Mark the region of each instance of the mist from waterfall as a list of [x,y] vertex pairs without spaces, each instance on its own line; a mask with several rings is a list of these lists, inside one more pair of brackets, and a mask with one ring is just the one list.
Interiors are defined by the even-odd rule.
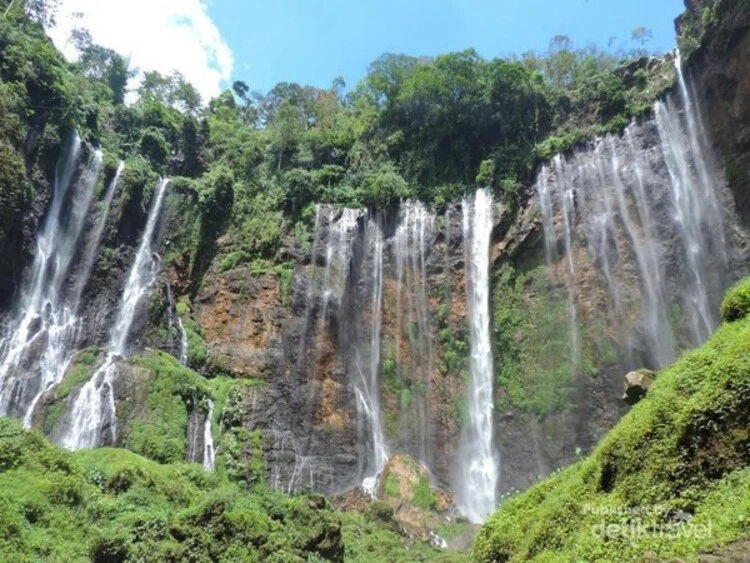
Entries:
[[[568,267],[555,269],[565,273],[563,281],[568,289],[571,320],[571,340],[578,339],[578,310],[582,299],[592,299],[576,286],[580,270],[585,270],[591,260],[608,297],[601,317],[609,319],[611,333],[621,346],[620,357],[629,366],[658,368],[672,362],[678,349],[703,343],[718,324],[717,305],[726,283],[727,260],[722,197],[723,179],[713,159],[697,101],[676,57],[677,92],[654,104],[654,119],[631,123],[621,135],[608,135],[567,157],[557,156],[552,163],[541,168],[536,187],[543,223],[546,260],[552,265],[565,258]],[[637,308],[635,317],[629,312]]]
[[430,422],[430,412],[428,402],[431,376],[434,365],[434,355],[432,337],[432,327],[429,310],[426,260],[428,251],[427,246],[433,235],[435,216],[420,202],[407,201],[402,203],[392,245],[395,264],[396,292],[395,305],[395,366],[402,378],[404,374],[408,375],[411,384],[409,388],[402,389],[398,398],[401,421],[400,449],[411,452],[421,462],[429,464],[431,458],[429,434]]

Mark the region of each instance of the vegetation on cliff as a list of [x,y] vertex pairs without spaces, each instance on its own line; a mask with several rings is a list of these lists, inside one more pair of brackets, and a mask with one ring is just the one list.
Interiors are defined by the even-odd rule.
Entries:
[[694,556],[704,550],[750,535],[750,430],[746,424],[750,417],[750,319],[747,315],[747,280],[728,293],[724,308],[726,321],[703,347],[684,355],[677,363],[661,372],[647,395],[605,438],[591,456],[505,503],[480,532],[473,552],[478,561],[520,561],[635,560],[650,552],[660,559]]
[[324,202],[350,206],[370,205],[385,208],[409,196],[439,205],[478,185],[491,185],[498,196],[514,203],[521,184],[528,182],[538,159],[567,148],[593,132],[620,128],[633,116],[644,112],[655,94],[645,67],[620,68],[625,59],[645,54],[642,47],[627,53],[611,53],[594,48],[576,48],[567,37],[554,37],[546,53],[488,60],[469,50],[426,59],[388,53],[373,62],[366,77],[347,92],[339,79],[326,90],[284,82],[262,95],[241,82],[206,104],[182,76],[147,72],[132,104],[125,104],[127,79],[132,75],[126,58],[93,43],[84,29],[70,37],[81,57],[74,63],[66,62],[47,38],[38,20],[48,19],[53,2],[15,0],[0,21],[1,78],[0,105],[5,109],[0,127],[0,186],[0,215],[13,220],[0,222],[0,241],[20,236],[19,222],[35,197],[33,179],[39,176],[39,158],[47,178],[61,137],[76,127],[88,141],[103,146],[109,175],[114,171],[117,157],[127,160],[120,207],[128,210],[127,202],[143,207],[156,173],[173,177],[173,196],[181,198],[182,225],[172,238],[171,259],[183,251],[190,262],[193,290],[218,251],[233,264],[260,258],[275,258],[283,234],[292,231],[299,220],[309,218],[309,204]]
[[5,560],[90,561],[344,561],[460,561],[461,555],[443,553],[423,542],[406,540],[387,514],[385,519],[354,513],[338,513],[322,496],[285,496],[256,485],[251,491],[227,480],[219,473],[207,473],[198,464],[159,464],[125,450],[108,448],[70,453],[52,446],[37,432],[23,430],[18,422],[0,418],[0,552]]

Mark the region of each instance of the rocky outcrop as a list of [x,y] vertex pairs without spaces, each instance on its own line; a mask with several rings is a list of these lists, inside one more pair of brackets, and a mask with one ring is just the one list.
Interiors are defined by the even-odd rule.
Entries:
[[627,404],[632,406],[641,400],[648,392],[656,376],[656,374],[650,370],[644,369],[628,372],[625,377],[625,382],[624,393],[622,398]]
[[708,7],[707,2],[686,2],[687,14],[700,19],[703,8],[707,7],[713,11],[716,24],[703,35],[703,43],[689,59],[689,71],[695,83],[696,90],[702,100],[707,119],[706,124],[709,133],[724,160],[727,181],[732,192],[738,213],[746,223],[750,222],[750,10],[745,3],[722,0],[713,8]]

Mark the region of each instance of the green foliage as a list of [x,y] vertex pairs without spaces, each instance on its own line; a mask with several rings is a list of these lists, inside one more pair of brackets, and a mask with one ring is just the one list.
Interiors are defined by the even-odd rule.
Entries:
[[267,491],[250,495],[224,480],[207,474],[197,467],[183,464],[161,465],[127,451],[107,448],[70,453],[51,446],[38,433],[24,431],[16,421],[0,418],[0,550],[7,561],[45,560],[56,561],[153,561],[176,560],[261,561],[342,560],[344,548],[339,517],[322,497],[288,497]]
[[199,369],[207,364],[208,358],[208,350],[201,334],[200,328],[192,318],[182,320],[188,342],[188,366],[194,369]]
[[729,289],[726,293],[721,305],[721,313],[723,320],[732,322],[745,317],[750,311],[750,278],[746,278]]
[[[108,159],[125,158],[127,165],[121,183],[119,234],[130,237],[132,213],[142,213],[157,175],[173,177],[168,206],[169,246],[164,256],[167,263],[190,256],[190,295],[195,296],[206,271],[219,253],[221,272],[258,259],[276,260],[284,237],[292,231],[302,252],[310,252],[309,213],[314,203],[390,208],[407,198],[417,198],[439,207],[482,184],[492,188],[497,197],[515,206],[520,186],[530,182],[538,160],[569,149],[584,137],[620,128],[633,116],[641,114],[659,92],[650,87],[651,75],[642,73],[630,84],[617,69],[618,55],[590,48],[578,49],[565,37],[555,38],[546,53],[486,60],[471,49],[428,58],[386,54],[373,62],[366,77],[345,96],[340,80],[325,89],[283,82],[264,94],[254,93],[241,81],[203,106],[197,91],[178,73],[145,72],[136,103],[123,105],[126,81],[132,74],[127,60],[110,49],[94,44],[85,30],[77,29],[70,38],[82,56],[75,64],[66,63],[38,25],[18,9],[0,22],[2,60],[0,75],[0,246],[23,235],[22,218],[30,206],[42,152],[48,178],[60,140],[76,127],[87,139],[104,147]],[[26,156],[28,138],[37,143]],[[642,32],[634,37],[643,46],[646,35]],[[26,135],[32,125],[39,135]]]
[[457,563],[469,561],[468,554],[460,553],[434,548],[421,541],[404,537],[392,519],[393,509],[385,503],[376,502],[366,511],[365,516],[352,512],[341,514],[346,561],[380,563],[406,562]]
[[494,283],[493,306],[493,320],[494,324],[496,380],[501,391],[500,400],[533,413],[540,417],[565,410],[569,405],[573,374],[577,366],[570,350],[568,305],[566,297],[550,289],[544,266],[525,272],[516,272],[512,266],[505,264],[498,272]]
[[384,492],[388,495],[397,498],[401,496],[400,488],[398,482],[398,480],[394,474],[389,473],[386,479],[384,486]]
[[274,270],[279,278],[281,300],[283,305],[287,305],[294,274],[294,264],[290,262],[284,262],[274,267]]
[[219,264],[219,268],[222,273],[229,271],[246,262],[250,260],[250,256],[246,251],[238,250],[240,251],[235,251],[223,258]]
[[173,463],[185,460],[188,410],[189,405],[198,404],[202,398],[211,396],[211,391],[205,380],[195,372],[183,366],[173,357],[162,352],[152,352],[146,355],[132,359],[133,364],[149,369],[150,375],[147,385],[146,410],[145,416],[131,421],[128,448],[139,454],[163,463]]
[[[747,317],[722,325],[704,346],[683,356],[677,363],[660,373],[645,399],[638,403],[602,441],[591,456],[507,502],[480,531],[473,554],[478,561],[516,561],[635,560],[652,551],[659,559],[690,559],[715,545],[721,545],[750,535],[750,473],[747,468],[750,463],[748,419],[750,415],[750,321]],[[609,532],[600,525],[632,526],[640,521],[650,531],[636,536]],[[687,523],[680,524],[673,516],[680,510],[692,516]],[[705,527],[711,525],[711,534],[705,534]]]
[[437,500],[430,484],[429,478],[425,475],[423,475],[418,482],[412,485],[413,503],[416,507],[426,510],[434,510],[437,505]]

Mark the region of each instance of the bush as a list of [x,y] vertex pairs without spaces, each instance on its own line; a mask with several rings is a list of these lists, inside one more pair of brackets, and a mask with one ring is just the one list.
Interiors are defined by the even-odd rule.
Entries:
[[724,321],[730,322],[735,321],[744,317],[750,312],[750,278],[745,278],[727,291],[721,305],[721,314]]

